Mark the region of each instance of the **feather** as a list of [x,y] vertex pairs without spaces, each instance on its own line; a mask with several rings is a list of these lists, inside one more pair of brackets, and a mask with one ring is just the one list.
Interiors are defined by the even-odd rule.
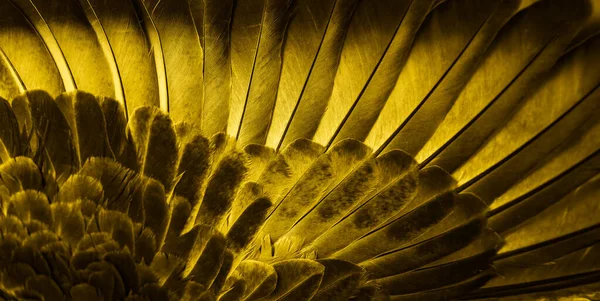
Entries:
[[308,300],[316,294],[323,277],[325,267],[317,262],[304,259],[294,259],[277,262],[273,266],[278,276],[277,286],[268,299],[271,300]]
[[[120,80],[116,86],[112,72],[116,65],[115,61],[105,36],[100,40],[97,36],[93,26],[87,19],[83,9],[76,1],[66,1],[61,4],[37,1],[18,1],[18,5],[31,20],[33,12],[38,12],[58,44],[64,56],[78,88],[96,94],[122,99],[122,92]],[[82,47],[86,49],[85,53],[81,52]],[[28,4],[32,8],[25,8]],[[36,26],[39,30],[41,24]]]
[[190,254],[198,249],[202,250],[206,241],[210,234],[210,228],[203,225],[196,225],[191,230],[171,239],[166,240],[162,246],[161,251],[167,254],[176,256],[182,259],[187,259],[191,262],[195,262],[200,254],[195,254],[196,258],[191,258]]
[[230,273],[232,267],[233,261],[233,253],[228,250],[224,252],[223,259],[220,269],[211,286],[210,289],[215,292],[219,292],[222,288]]
[[496,199],[490,206],[493,212],[499,212],[509,207],[523,199],[528,198],[554,184],[563,181],[567,181],[557,185],[560,189],[555,191],[556,198],[559,198],[595,175],[597,166],[598,150],[592,141],[597,141],[600,133],[600,124],[592,118],[580,129],[579,133],[568,139],[564,142],[564,146],[558,148],[549,156],[537,165],[535,170],[531,171],[517,183],[511,187],[501,196]]
[[[114,57],[116,64],[113,68],[113,76],[117,75],[114,83],[123,85],[123,95],[125,102],[125,109],[127,114],[129,108],[135,108],[140,106],[149,105],[160,106],[160,91],[156,65],[155,57],[146,54],[161,50],[152,49],[151,44],[142,24],[138,23],[135,5],[130,1],[117,1],[79,0],[97,34],[99,40],[105,39],[110,48],[103,51],[109,51]],[[121,29],[127,27],[126,31]],[[124,100],[118,98],[121,102]]]
[[258,182],[263,188],[263,193],[270,198],[277,204],[281,201],[282,197],[285,196],[294,184],[305,172],[311,165],[324,151],[323,147],[315,143],[305,139],[299,139],[291,144],[281,152],[273,156],[259,176]]
[[326,194],[297,221],[295,223],[286,235],[297,236],[303,236],[307,241],[311,241],[328,229],[333,223],[341,218],[351,208],[358,203],[372,191],[378,180],[379,175],[375,159],[370,159],[361,164],[344,179],[332,190]]
[[[156,62],[162,62],[165,72],[166,81],[168,85],[168,102],[161,101],[161,108],[170,113],[172,117],[178,120],[186,120],[196,129],[200,129],[203,111],[202,103],[203,95],[203,53],[196,27],[190,11],[189,1],[183,0],[175,1],[145,1],[139,9],[145,10],[151,14],[151,21],[158,33],[153,44],[157,47],[160,42],[160,48],[155,47],[156,52],[161,51],[163,61],[155,59]],[[161,79],[161,72],[158,79]]]
[[343,218],[310,244],[310,247],[318,250],[320,256],[329,256],[334,252],[339,250],[368,232],[373,227],[378,225],[389,218],[401,209],[415,197],[418,185],[415,173],[409,172],[379,194],[370,199],[354,211]]
[[2,145],[4,155],[0,156],[1,162],[6,162],[10,160],[10,157],[16,157],[21,155],[21,149],[22,145],[21,138],[19,134],[19,124],[10,104],[5,100],[0,98],[0,113],[3,117],[0,121],[0,141]]
[[143,174],[156,179],[162,183],[166,190],[170,190],[175,173],[178,153],[177,148],[177,140],[173,124],[169,116],[155,108],[149,107],[143,107],[134,111],[132,118],[133,122],[128,123],[128,127],[138,152],[138,160]]
[[420,26],[429,12],[433,1],[410,1],[402,14],[402,18],[380,58],[359,94],[328,143],[334,143],[343,139],[352,138],[364,141],[377,118],[386,101],[395,85],[412,45],[414,39]]
[[209,238],[200,256],[188,276],[194,277],[192,278],[204,287],[210,287],[217,277],[223,262],[225,254],[227,240],[222,234],[218,233]]
[[[429,138],[455,100],[458,94],[471,75],[472,69],[504,23],[510,18],[516,9],[515,1],[490,2],[480,1],[473,2],[467,1],[450,1],[443,3],[433,11],[415,40],[413,49],[385,107],[382,111],[367,142],[380,150],[400,148],[415,156],[418,151]],[[429,43],[442,40],[446,41],[443,47],[433,47]],[[453,39],[442,39],[440,35],[449,35],[447,29],[452,28]],[[459,21],[464,14],[470,16],[468,22]],[[403,94],[410,95],[404,100]]]
[[359,282],[363,276],[364,270],[357,266],[349,262],[333,259],[326,259],[317,261],[325,267],[323,278],[319,290],[312,300],[348,300],[349,298],[354,292]]
[[229,282],[224,293],[217,299],[220,301],[233,301],[240,300],[244,296],[246,288],[246,282],[244,279],[240,279],[236,277],[232,277],[227,281]]
[[171,256],[162,252],[156,253],[156,255],[150,266],[151,270],[155,273],[158,278],[157,285],[163,286],[168,279],[174,277],[178,277],[183,269],[185,264],[182,260],[175,256]]
[[592,244],[596,241],[598,221],[586,217],[594,214],[597,209],[595,203],[588,200],[597,198],[598,192],[597,185],[600,178],[597,176],[572,191],[569,195],[553,204],[541,212],[505,234],[507,243],[500,251],[497,260],[497,265],[506,266],[527,266],[551,261],[557,258]]
[[190,201],[191,207],[195,207],[198,203],[202,196],[202,187],[204,187],[207,176],[208,177],[210,169],[210,147],[208,139],[201,136],[195,136],[194,138],[181,147],[183,148],[179,164],[177,171],[177,175],[182,175],[176,186],[175,185],[174,193],[183,197]]
[[47,152],[58,175],[67,174],[72,173],[73,166],[77,166],[79,161],[75,152],[71,129],[68,123],[60,109],[51,97],[46,92],[39,90],[34,91],[29,91],[13,99],[11,105],[19,123],[19,128],[25,133],[34,137],[30,142],[31,152],[35,154],[37,152]]
[[232,249],[232,251],[239,251],[247,246],[253,240],[255,235],[264,221],[266,215],[272,204],[268,198],[261,197],[253,201],[244,208],[243,212],[237,217],[227,233],[228,247]]
[[27,279],[25,287],[29,290],[36,292],[43,296],[44,300],[55,300],[60,301],[65,300],[64,296],[57,284],[49,277],[44,275],[37,275]]
[[419,267],[459,250],[467,245],[480,235],[485,225],[485,219],[481,217],[475,217],[468,223],[449,230],[430,239],[414,245],[405,247],[385,253],[375,258],[363,262],[359,265],[371,273],[373,278],[378,278],[392,275],[411,270]]
[[357,98],[386,50],[405,14],[412,1],[393,1],[387,0],[374,3],[359,2],[354,12],[347,31],[343,47],[341,51],[341,56],[333,84],[330,97],[327,110],[323,115],[320,123],[314,135],[314,140],[318,143],[328,147],[332,144],[330,140],[336,131],[342,120]]
[[169,225],[169,209],[166,198],[164,187],[158,182],[149,178],[145,184],[142,197],[143,205],[144,227],[151,229],[156,238],[157,245],[161,245],[167,234],[167,228]]
[[398,295],[392,296],[390,300],[397,301],[413,301],[427,299],[425,300],[440,301],[449,299],[453,299],[456,297],[461,296],[475,288],[480,287],[494,277],[494,273],[491,271],[485,271],[476,276],[457,284],[433,290],[406,295]]
[[79,154],[79,162],[85,162],[91,157],[105,157],[114,158],[114,154],[111,149],[108,137],[107,128],[103,112],[99,102],[96,97],[91,94],[77,91],[76,92],[64,93],[60,95],[56,98],[56,103],[67,120],[69,124],[75,147]]
[[142,171],[146,175],[154,178],[160,181],[167,191],[171,190],[173,178],[176,170],[177,156],[177,140],[171,119],[167,115],[157,114],[150,124],[146,154]]
[[126,294],[137,293],[139,289],[139,280],[137,271],[134,260],[130,253],[126,252],[111,252],[104,256],[103,260],[112,264],[116,269],[119,273],[123,282]]
[[266,145],[279,149],[283,149],[297,139],[302,138],[308,139],[312,138],[327,104],[325,100],[330,96],[340,55],[347,29],[358,1],[354,0],[314,1],[304,0],[297,3],[294,16],[290,22],[288,30],[288,35],[283,51],[283,61],[277,97]]
[[106,130],[110,146],[111,149],[116,158],[120,158],[126,147],[127,135],[126,137],[127,120],[126,113],[123,106],[116,100],[111,98],[103,97],[99,99],[106,124]]
[[0,48],[0,97],[7,99],[11,99],[24,92],[26,89],[19,75],[10,61],[4,52]]
[[[538,85],[543,74],[549,70],[563,52],[565,46],[572,38],[572,34],[567,31],[577,24],[569,24],[579,17],[571,12],[569,14],[557,13],[564,10],[564,5],[571,5],[566,3],[541,2],[523,11],[510,20],[499,34],[470,80],[464,88],[453,107],[434,135],[417,156],[418,160],[433,165],[438,165],[451,172],[463,164],[506,119],[530,89],[534,88]],[[505,69],[501,72],[496,72],[500,66]],[[549,16],[560,16],[559,18]]]
[[261,26],[262,17],[266,0],[246,0],[242,1],[236,1],[233,12],[230,33],[231,77],[231,95],[230,112],[228,121],[227,134],[234,137],[238,134],[244,112],[245,103],[251,76],[258,43]]
[[[557,202],[586,181],[596,175],[600,157],[597,151],[582,160],[577,162],[568,169],[542,183],[538,186],[532,186],[530,191],[525,194],[514,199],[510,199],[493,207],[491,214],[490,224],[500,232],[504,232],[524,222],[549,206]],[[518,216],[513,215],[516,212],[520,212]]]
[[86,300],[95,301],[100,301],[104,299],[97,295],[99,294],[98,293],[96,289],[96,288],[86,283],[83,283],[75,285],[70,289],[70,293],[74,301],[82,301]]
[[337,144],[329,151],[314,162],[304,173],[302,177],[292,187],[279,204],[276,203],[274,208],[263,226],[262,233],[268,233],[275,241],[295,224],[294,223],[306,213],[311,208],[319,203],[320,197],[338,185],[350,172],[359,163],[368,156],[370,150],[360,142],[353,140],[347,140]]
[[152,300],[161,301],[165,301],[169,300],[169,298],[168,291],[164,288],[154,283],[142,287],[141,292],[146,295],[151,296],[153,296]]
[[[582,293],[594,289],[586,284],[600,279],[596,256],[599,230],[596,212],[600,126],[598,117],[597,27],[600,9],[596,1],[539,0],[431,0],[421,1],[295,0],[185,1],[135,0],[122,3],[93,0],[65,0],[66,15],[58,9],[64,5],[37,0],[0,0],[0,79],[6,78],[13,100],[0,106],[0,174],[0,299],[40,299],[58,293],[66,299],[173,300],[432,300],[498,298],[510,295],[559,297],[567,286]],[[27,280],[47,276],[38,287],[27,286]],[[28,194],[41,196],[33,201],[18,199]]]
[[54,221],[51,209],[46,195],[40,192],[32,190],[25,190],[12,195],[9,201],[7,213],[18,217],[24,222],[28,222],[31,220],[37,220],[46,224],[47,225],[52,225]]
[[122,280],[118,272],[114,266],[106,262],[96,262],[91,264],[86,268],[90,270],[89,283],[96,287],[105,298],[121,299],[125,297],[125,288]]
[[230,210],[235,195],[240,186],[246,171],[241,153],[233,152],[222,159],[208,181],[204,197],[195,220],[204,224],[213,226],[218,224],[223,216]]
[[147,266],[152,262],[156,252],[158,248],[156,240],[156,236],[150,228],[145,228],[135,239],[135,258],[136,262],[144,262]]
[[171,217],[167,216],[170,220],[168,226],[168,228],[165,240],[170,240],[175,238],[180,235],[187,230],[185,227],[188,222],[190,218],[191,210],[191,206],[188,200],[182,197],[176,196],[170,203],[171,208],[169,212]]
[[[454,195],[451,193],[446,193],[437,197],[386,225],[377,228],[362,236],[331,256],[338,259],[359,263],[388,251],[395,249],[404,245],[424,234],[432,227],[445,218],[454,209]],[[377,245],[373,244],[377,241]]]
[[124,213],[128,212],[131,198],[135,191],[135,188],[138,184],[138,175],[132,171],[123,167],[111,159],[105,158],[90,158],[78,173],[82,175],[91,177],[99,181],[102,185],[104,192],[104,204],[108,210],[116,210]]
[[256,44],[256,50],[241,116],[239,128],[236,137],[241,146],[251,143],[258,143],[265,144],[270,123],[261,121],[270,120],[274,109],[281,72],[282,60],[282,49],[294,0],[275,1],[271,0],[265,0],[264,5],[260,30]]
[[204,69],[203,82],[204,95],[202,111],[201,125],[203,134],[209,137],[219,132],[224,132],[227,128],[231,87],[231,69],[230,46],[229,42],[230,36],[230,31],[234,2],[233,0],[205,0],[203,12],[203,31],[202,36],[204,49],[204,61],[203,65]]
[[250,144],[244,147],[244,152],[248,158],[247,162],[248,170],[247,181],[257,181],[262,175],[274,154],[273,149],[257,144]]
[[95,178],[78,174],[73,174],[63,184],[54,199],[54,202],[63,203],[76,203],[77,200],[88,200],[93,202],[96,204],[101,204],[104,200],[104,190],[101,182]]
[[528,268],[516,268],[505,270],[502,277],[498,277],[489,282],[482,288],[473,293],[471,296],[481,298],[489,296],[507,296],[526,293],[543,291],[547,292],[563,287],[594,282],[598,275],[598,244],[589,247],[567,255],[553,261],[554,263],[550,265],[539,265]]
[[[113,240],[119,243],[122,248],[127,247],[130,251],[134,252],[135,249],[133,227],[131,220],[127,216],[120,212],[114,211],[100,211],[95,217],[96,221],[91,220],[89,224],[97,223],[98,227],[98,231],[105,232],[111,234]],[[87,229],[89,234],[91,231],[91,227],[88,225]]]
[[42,177],[34,162],[30,158],[24,157],[17,157],[0,165],[0,172],[2,184],[5,186],[11,195],[23,190],[42,190]]
[[244,295],[244,300],[257,300],[269,296],[276,288],[278,276],[274,267],[261,261],[245,260],[240,263],[236,268],[235,273],[238,274],[240,278],[245,279],[246,283],[246,289]]
[[187,282],[189,283],[185,286],[185,290],[180,298],[181,298],[181,300],[189,301],[196,300],[206,301],[210,301],[214,300],[214,296],[209,292],[205,291],[204,287],[200,284],[193,282]]
[[[17,2],[5,0],[0,2],[0,10],[6,14],[0,24],[2,28],[16,27],[20,30],[7,30],[0,32],[0,39],[3,51],[12,64],[22,80],[24,85],[29,89],[42,89],[54,96],[63,91],[75,89],[75,84],[71,72],[63,54],[54,36],[43,19],[31,4],[21,1]],[[27,49],[28,55],[22,55],[22,49]],[[26,4],[24,8],[21,4]]]
[[472,194],[458,194],[456,196],[453,210],[449,215],[434,226],[426,233],[413,241],[413,243],[420,242],[429,239],[447,231],[459,225],[463,225],[470,222],[473,217],[482,216],[486,216],[488,212],[488,206],[478,197]]
[[56,234],[73,246],[75,246],[83,236],[85,233],[85,226],[84,217],[80,210],[77,207],[70,204],[60,203],[51,203],[51,208],[54,224],[53,222],[54,231]]
[[[520,177],[534,165],[539,160],[556,148],[560,142],[564,141],[568,133],[584,123],[588,116],[588,110],[594,110],[598,83],[600,74],[583,67],[587,60],[596,60],[594,52],[586,51],[600,39],[581,45],[580,51],[575,51],[571,53],[557,64],[543,84],[523,102],[522,106],[517,110],[501,131],[497,132],[464,166],[453,172],[464,188],[477,194],[485,200],[489,200],[515,182],[515,178]],[[515,170],[513,176],[504,179],[503,185],[485,194],[480,193],[482,188],[488,185],[490,180],[506,174],[506,168],[516,163],[520,166],[519,171]],[[504,140],[510,136],[511,145],[503,144],[502,151],[493,151],[500,140]],[[536,115],[540,117],[522,127],[524,118],[529,118]],[[559,95],[562,101],[548,102]],[[525,158],[520,156],[531,156],[534,152],[538,158]],[[538,115],[541,109],[545,110],[546,114]],[[511,134],[518,130],[519,136]],[[477,185],[470,186],[477,180]],[[559,131],[562,135],[556,136]]]
[[[398,295],[417,294],[421,292],[459,283],[477,275],[488,267],[490,258],[493,256],[499,246],[498,239],[500,238],[490,230],[480,237],[486,237],[484,244],[474,255],[468,256],[454,260],[447,261],[442,258],[443,262],[417,269],[413,271],[390,276],[375,280],[392,295]],[[460,254],[465,252],[461,251],[453,254]]]

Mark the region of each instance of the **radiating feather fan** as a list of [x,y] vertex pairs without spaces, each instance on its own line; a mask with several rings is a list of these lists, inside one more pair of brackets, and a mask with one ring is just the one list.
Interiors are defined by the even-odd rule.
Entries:
[[453,300],[530,300],[540,298],[597,298],[600,283],[600,0],[0,0],[0,300]]

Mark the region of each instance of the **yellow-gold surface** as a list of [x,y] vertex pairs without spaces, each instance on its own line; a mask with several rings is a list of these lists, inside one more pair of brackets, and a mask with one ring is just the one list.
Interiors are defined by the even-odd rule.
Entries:
[[0,0],[0,300],[207,300],[405,300],[597,300],[600,287],[600,0]]

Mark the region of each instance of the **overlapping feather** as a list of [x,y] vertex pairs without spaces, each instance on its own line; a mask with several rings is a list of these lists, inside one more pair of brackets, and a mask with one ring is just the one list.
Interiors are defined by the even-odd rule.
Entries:
[[473,299],[534,293],[552,297],[552,290],[599,281],[596,210],[599,138],[598,123],[599,46],[597,20],[600,4],[593,0],[489,1],[454,0],[438,1],[275,1],[267,0],[219,1],[38,1],[2,0],[0,14],[0,94],[3,98],[0,134],[2,226],[2,298],[132,299],[151,295],[153,299],[284,300],[378,300],[389,294],[392,300],[443,300],[462,297]]

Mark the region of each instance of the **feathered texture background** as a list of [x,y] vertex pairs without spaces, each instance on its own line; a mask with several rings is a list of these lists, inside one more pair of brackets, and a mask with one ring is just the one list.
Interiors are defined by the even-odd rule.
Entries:
[[455,299],[548,300],[597,299],[600,287],[600,0],[5,0],[0,2],[0,300],[448,300]]

